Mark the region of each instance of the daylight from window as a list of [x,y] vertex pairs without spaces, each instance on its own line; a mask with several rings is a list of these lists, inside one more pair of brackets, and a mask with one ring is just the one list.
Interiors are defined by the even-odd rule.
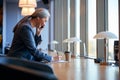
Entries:
[[88,0],[88,56],[94,58],[96,58],[96,39],[93,39],[93,38],[96,33],[96,0]]
[[114,41],[119,39],[118,35],[119,37],[118,23],[118,0],[108,0],[108,31],[109,31],[113,33],[117,36],[117,39],[110,39],[109,42],[109,50],[108,59],[114,59]]

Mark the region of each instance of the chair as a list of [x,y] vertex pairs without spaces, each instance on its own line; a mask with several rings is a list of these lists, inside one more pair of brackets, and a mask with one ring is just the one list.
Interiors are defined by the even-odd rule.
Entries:
[[7,79],[11,78],[9,79],[24,80],[57,80],[57,78],[54,74],[53,70],[52,69],[49,65],[41,63],[33,62],[25,60],[17,59],[19,58],[7,57],[0,57],[0,74],[3,79]]
[[21,66],[32,69],[43,71],[51,73],[54,73],[52,69],[49,65],[43,63],[32,61],[24,60],[13,57],[2,56],[4,57],[0,57],[0,63],[5,64],[11,64]]
[[115,61],[118,61],[118,57],[119,47],[119,41],[114,41],[114,57]]
[[119,41],[117,40],[115,41],[114,42],[114,56],[115,64],[118,65],[119,65]]

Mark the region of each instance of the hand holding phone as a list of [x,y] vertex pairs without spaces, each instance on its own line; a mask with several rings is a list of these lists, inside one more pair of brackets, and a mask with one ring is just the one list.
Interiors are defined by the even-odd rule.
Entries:
[[39,37],[41,33],[41,32],[44,27],[43,26],[39,28],[36,28],[36,33]]

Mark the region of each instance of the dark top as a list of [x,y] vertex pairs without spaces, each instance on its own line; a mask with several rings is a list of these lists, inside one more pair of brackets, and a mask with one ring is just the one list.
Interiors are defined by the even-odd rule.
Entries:
[[16,27],[14,31],[14,36],[11,47],[10,46],[10,50],[7,55],[8,56],[20,58],[22,59],[35,60],[39,61],[46,60],[49,62],[51,61],[52,57],[47,54],[44,53],[37,49],[37,45],[38,45],[40,41],[41,43],[41,34],[40,36],[34,35],[34,32],[33,32],[31,24],[28,22],[30,21],[26,22],[25,22]]

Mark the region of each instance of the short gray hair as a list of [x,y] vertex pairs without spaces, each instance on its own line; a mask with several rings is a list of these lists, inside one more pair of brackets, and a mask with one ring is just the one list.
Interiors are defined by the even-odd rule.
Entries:
[[50,17],[50,14],[48,10],[44,8],[39,8],[35,10],[35,12],[30,16],[33,18],[37,18],[38,17],[43,18]]

